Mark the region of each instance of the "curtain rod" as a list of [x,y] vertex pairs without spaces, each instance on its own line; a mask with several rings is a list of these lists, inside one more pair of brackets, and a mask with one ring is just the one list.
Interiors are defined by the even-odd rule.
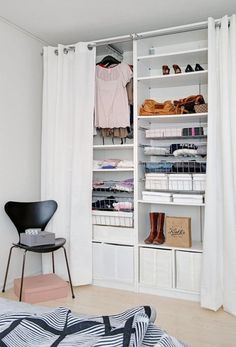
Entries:
[[[208,21],[201,22],[190,24],[179,26],[172,27],[146,32],[136,33],[132,33],[132,34],[104,39],[96,40],[88,44],[88,49],[92,49],[95,47],[103,46],[105,45],[110,46],[112,50],[115,50],[118,55],[122,55],[124,53],[112,45],[118,43],[128,42],[133,40],[137,40],[157,36],[162,36],[170,34],[175,34],[184,32],[200,30],[208,28]],[[74,51],[76,46],[69,46],[68,48],[64,48],[64,53],[66,54],[70,51]],[[215,19],[215,26],[221,26],[221,19]],[[56,48],[55,53],[58,54],[58,50]]]

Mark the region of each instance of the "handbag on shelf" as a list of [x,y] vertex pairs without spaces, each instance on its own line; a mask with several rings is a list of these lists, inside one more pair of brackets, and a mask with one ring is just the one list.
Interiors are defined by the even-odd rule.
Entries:
[[165,115],[176,114],[176,109],[173,103],[169,100],[166,101],[162,103],[160,103],[154,100],[150,99],[146,99],[142,105],[139,112],[140,116],[160,115]]
[[202,104],[196,105],[194,107],[195,112],[198,113],[207,113],[208,111],[208,104],[206,103]]
[[205,103],[204,99],[202,95],[192,95],[183,99],[177,100],[174,101],[174,105],[178,108],[183,108],[185,112],[183,113],[195,113],[195,106],[205,104]]

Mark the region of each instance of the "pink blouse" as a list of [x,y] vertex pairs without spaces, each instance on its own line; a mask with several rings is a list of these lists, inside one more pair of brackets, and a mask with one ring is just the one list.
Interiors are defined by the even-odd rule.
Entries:
[[96,83],[95,106],[95,126],[101,128],[117,128],[122,127],[124,128],[130,126],[130,112],[126,87],[132,76],[132,71],[127,63],[121,63],[111,68],[105,68],[101,66],[97,65],[96,68]]

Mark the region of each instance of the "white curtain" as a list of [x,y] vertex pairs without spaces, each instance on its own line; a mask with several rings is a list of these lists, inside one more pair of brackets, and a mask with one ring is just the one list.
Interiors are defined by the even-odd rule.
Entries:
[[236,127],[236,16],[229,17],[225,16],[221,20],[220,26],[216,26],[213,19],[209,18],[208,28],[209,52],[208,64],[209,74],[209,93],[208,100],[209,104],[208,125],[208,156],[206,202],[203,263],[201,295],[201,305],[206,308],[216,310],[222,306],[228,312],[236,315],[236,137],[235,133]]
[[[86,43],[77,43],[74,51],[68,51],[65,46],[59,45],[55,53],[55,47],[48,47],[44,49],[44,75],[43,98],[42,145],[41,194],[41,199],[55,199],[58,203],[58,209],[47,229],[55,233],[57,237],[65,237],[73,285],[87,284],[92,282],[92,232],[91,209],[92,173],[93,114],[94,110],[95,70],[95,48],[89,50]],[[55,259],[56,273],[68,280],[63,252],[61,249],[55,253]],[[51,272],[51,257],[43,256],[43,273]]]

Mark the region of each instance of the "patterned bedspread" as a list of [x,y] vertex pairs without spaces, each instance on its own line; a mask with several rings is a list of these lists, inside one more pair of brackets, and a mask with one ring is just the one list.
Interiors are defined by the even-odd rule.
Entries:
[[35,314],[23,312],[13,313],[7,312],[0,315],[0,346],[3,347],[53,347],[57,346],[72,347],[78,346],[79,347],[136,347],[146,346],[167,347],[186,347],[188,346],[178,341],[156,326],[151,321],[152,310],[148,305],[127,310],[120,314],[108,316],[85,316],[72,314],[71,311],[65,308],[59,308],[51,312],[39,314]]

